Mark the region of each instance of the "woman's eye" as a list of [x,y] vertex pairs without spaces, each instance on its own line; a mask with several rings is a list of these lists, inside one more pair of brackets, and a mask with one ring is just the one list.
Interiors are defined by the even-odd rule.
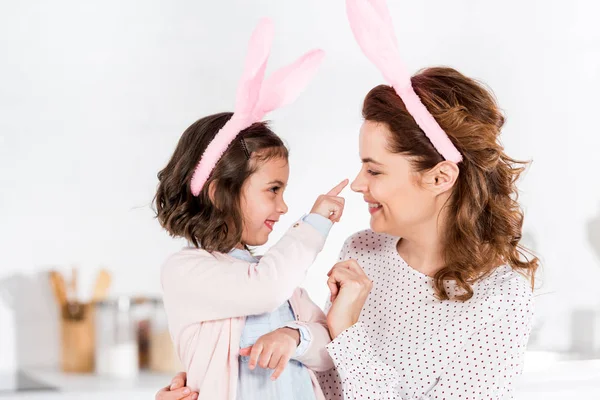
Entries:
[[282,187],[276,186],[274,187],[273,187],[270,189],[269,190],[274,193],[277,194],[278,192],[281,188]]
[[369,174],[373,176],[376,176],[380,174],[379,172],[376,172],[372,170],[368,169],[367,172]]

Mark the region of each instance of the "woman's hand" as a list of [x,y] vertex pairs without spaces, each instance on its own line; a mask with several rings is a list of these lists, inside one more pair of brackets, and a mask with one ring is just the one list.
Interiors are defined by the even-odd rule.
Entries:
[[198,397],[198,393],[192,392],[189,388],[185,387],[187,377],[185,372],[180,372],[172,380],[170,385],[160,390],[155,396],[155,400],[196,400]]
[[357,262],[353,259],[337,263],[329,272],[327,284],[331,292],[331,298],[332,305],[327,316],[327,322],[332,340],[342,332],[353,325],[358,321],[360,314],[373,285],[371,281]]
[[257,363],[262,368],[276,369],[270,380],[276,380],[281,374],[294,354],[300,342],[300,334],[298,330],[286,327],[278,329],[260,337],[254,345],[240,350],[240,356],[250,356],[249,367],[252,371],[255,368]]
[[326,194],[318,197],[310,213],[315,213],[329,219],[333,222],[339,222],[344,210],[345,200],[343,197],[339,197],[339,195],[349,182],[348,179],[346,179],[332,189]]

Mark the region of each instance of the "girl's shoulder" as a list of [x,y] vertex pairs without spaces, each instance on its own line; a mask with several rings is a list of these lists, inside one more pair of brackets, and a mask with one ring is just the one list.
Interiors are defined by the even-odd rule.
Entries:
[[209,252],[205,250],[193,247],[185,247],[167,257],[162,266],[163,271],[181,268],[188,268],[192,266],[196,267],[205,265],[210,266],[223,263],[224,264],[238,261],[237,259],[227,254],[216,252]]

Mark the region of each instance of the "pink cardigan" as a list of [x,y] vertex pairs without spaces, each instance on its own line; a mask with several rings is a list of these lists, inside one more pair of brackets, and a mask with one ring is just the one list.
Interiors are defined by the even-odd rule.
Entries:
[[307,270],[323,247],[326,238],[309,224],[299,221],[256,263],[248,263],[222,253],[211,253],[195,248],[185,248],[169,257],[162,267],[161,276],[164,301],[170,332],[177,353],[187,373],[187,386],[199,393],[199,399],[222,400],[236,400],[238,372],[239,344],[246,316],[272,312],[289,299],[296,314],[296,320],[310,330],[312,338],[308,349],[298,360],[308,367],[317,400],[325,400],[324,396],[313,371],[323,371],[333,368],[333,363],[325,347],[330,341],[325,315],[319,307],[313,303],[303,289],[297,288],[303,282]]

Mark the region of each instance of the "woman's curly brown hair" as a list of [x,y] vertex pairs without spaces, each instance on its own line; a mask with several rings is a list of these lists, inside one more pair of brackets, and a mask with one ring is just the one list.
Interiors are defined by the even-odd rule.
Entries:
[[[520,244],[523,221],[523,213],[518,203],[517,181],[527,163],[508,157],[498,139],[505,119],[493,96],[483,85],[451,68],[437,67],[422,70],[412,78],[412,85],[424,104],[463,156],[463,160],[459,165],[459,175],[448,203],[450,223],[445,233],[445,266],[433,277],[436,295],[441,299],[449,299],[444,284],[444,280],[454,280],[463,293],[455,298],[465,301],[473,296],[472,284],[490,273],[502,262],[528,277],[533,289],[535,272],[539,264],[538,258]],[[363,107],[363,117],[367,120],[386,124],[391,131],[390,150],[395,153],[411,156],[415,170],[420,172],[429,170],[444,160],[407,111],[401,99],[390,86],[380,85],[371,90],[366,96]]]
[[[288,151],[281,139],[269,128],[266,122],[258,122],[243,130],[224,153],[197,197],[191,193],[190,184],[194,170],[203,153],[216,134],[231,117],[232,113],[226,112],[205,117],[195,122],[183,133],[169,162],[158,174],[159,183],[154,200],[156,216],[163,228],[167,230],[171,236],[186,238],[190,243],[207,251],[228,252],[242,241],[243,219],[240,200],[244,183],[257,169],[261,162],[278,157],[288,160]],[[215,189],[212,201],[208,191],[211,186]]]

